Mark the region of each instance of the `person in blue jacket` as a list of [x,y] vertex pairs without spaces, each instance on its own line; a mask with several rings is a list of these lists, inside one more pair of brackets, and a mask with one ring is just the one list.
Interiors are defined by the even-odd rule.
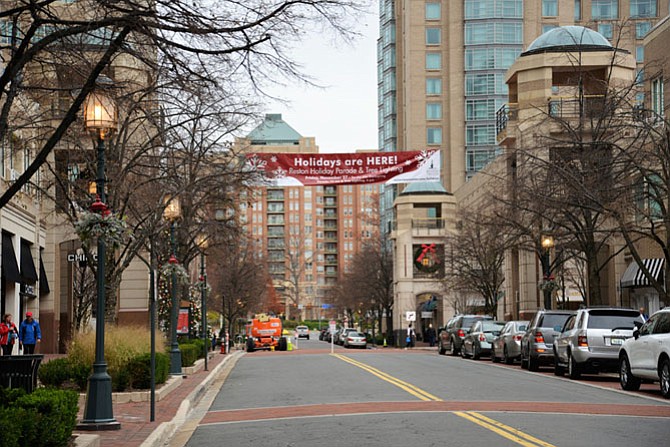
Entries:
[[26,318],[21,322],[19,330],[19,345],[24,351],[24,355],[29,354],[34,354],[36,344],[41,343],[41,329],[38,321],[33,319],[33,315],[32,312],[26,312]]

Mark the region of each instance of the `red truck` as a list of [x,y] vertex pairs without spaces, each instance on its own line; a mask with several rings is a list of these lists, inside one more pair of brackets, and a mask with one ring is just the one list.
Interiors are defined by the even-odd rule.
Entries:
[[257,314],[246,326],[246,348],[247,352],[253,352],[256,350],[272,350],[287,351],[287,339],[282,334],[282,323],[280,319],[275,317],[271,317],[265,314]]

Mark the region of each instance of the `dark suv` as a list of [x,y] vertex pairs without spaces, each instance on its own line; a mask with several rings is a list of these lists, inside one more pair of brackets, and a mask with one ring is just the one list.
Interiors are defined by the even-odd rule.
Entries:
[[563,327],[566,321],[570,316],[575,314],[575,311],[561,310],[539,310],[532,319],[521,341],[521,364],[522,368],[527,368],[531,371],[537,371],[541,364],[553,364],[554,359],[553,346],[553,341],[557,326]]
[[440,355],[444,355],[448,350],[451,356],[459,355],[463,341],[473,323],[479,320],[492,320],[494,317],[482,315],[458,315],[449,320],[449,321],[439,335],[438,344],[438,351]]

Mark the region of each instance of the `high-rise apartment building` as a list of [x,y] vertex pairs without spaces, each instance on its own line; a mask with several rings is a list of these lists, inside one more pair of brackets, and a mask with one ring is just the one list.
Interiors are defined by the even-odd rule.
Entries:
[[[639,75],[643,77],[642,63],[644,59],[643,40],[645,35],[658,20],[668,15],[668,2],[664,0],[431,0],[380,0],[380,36],[378,40],[378,121],[379,149],[385,151],[419,150],[426,148],[440,148],[442,152],[442,184],[452,193],[498,154],[495,127],[495,112],[507,99],[507,88],[504,81],[505,73],[522,51],[540,34],[557,26],[580,25],[594,29],[609,39],[615,47],[626,49],[637,57]],[[391,229],[393,203],[397,188],[384,188],[380,201],[383,231]]]
[[[378,223],[369,217],[376,211],[377,185],[340,185],[338,186],[268,187],[258,188],[252,197],[243,197],[240,204],[240,223],[266,255],[269,272],[279,296],[289,304],[287,312],[303,309],[302,318],[319,318],[318,310],[326,303],[327,292],[349,268],[355,253],[361,249],[365,239],[370,238],[378,228]],[[282,119],[281,114],[268,114],[263,122],[245,137],[236,141],[237,148],[249,153],[319,153],[314,137],[303,137]]]

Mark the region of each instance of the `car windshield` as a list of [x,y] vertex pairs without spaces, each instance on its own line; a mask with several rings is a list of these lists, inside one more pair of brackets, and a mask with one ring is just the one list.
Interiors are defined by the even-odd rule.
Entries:
[[503,324],[486,321],[484,321],[483,324],[483,332],[489,332],[500,331],[504,325]]
[[489,318],[490,320],[490,317],[481,316],[478,316],[474,317],[464,317],[462,323],[462,327],[465,328],[470,328],[474,322],[484,319]]
[[358,332],[351,332],[347,335],[350,337],[364,337],[364,335]]
[[563,327],[564,323],[570,316],[570,314],[545,314],[542,319],[542,320],[538,326],[541,327],[548,327],[552,328],[558,326]]
[[590,312],[587,328],[596,329],[630,328],[632,331],[635,327],[634,323],[637,322],[643,323],[644,322],[641,316],[636,312],[628,312],[624,313],[620,312],[612,313],[599,313]]

